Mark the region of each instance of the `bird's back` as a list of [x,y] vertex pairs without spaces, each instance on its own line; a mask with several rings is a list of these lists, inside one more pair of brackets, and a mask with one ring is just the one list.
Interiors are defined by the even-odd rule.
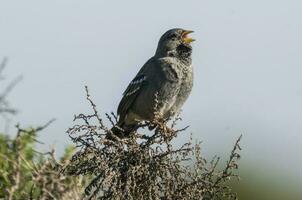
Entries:
[[141,117],[141,119],[148,120],[152,120],[154,116],[154,113],[158,113],[165,117],[175,102],[180,89],[182,75],[180,72],[180,67],[174,58],[151,58],[147,65],[141,73],[146,75],[146,82],[144,88],[140,91],[140,95],[138,95],[131,108],[131,112]]

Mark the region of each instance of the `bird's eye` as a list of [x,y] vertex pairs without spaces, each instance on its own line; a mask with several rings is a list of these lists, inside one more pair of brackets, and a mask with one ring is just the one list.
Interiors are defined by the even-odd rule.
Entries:
[[175,40],[177,37],[178,36],[174,33],[173,33],[169,35],[169,38]]

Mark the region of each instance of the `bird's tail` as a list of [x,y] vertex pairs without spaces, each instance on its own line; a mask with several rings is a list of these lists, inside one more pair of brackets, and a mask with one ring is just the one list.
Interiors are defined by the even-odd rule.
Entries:
[[123,128],[119,127],[117,124],[115,125],[111,128],[111,133],[120,138],[123,138],[125,133],[124,132]]
[[118,137],[118,138],[123,139],[121,138],[129,137],[131,133],[135,132],[137,130],[136,125],[126,125],[122,123],[118,123],[112,127],[110,132],[115,136],[108,134],[107,133],[106,139],[109,139],[114,140],[114,137],[114,136]]

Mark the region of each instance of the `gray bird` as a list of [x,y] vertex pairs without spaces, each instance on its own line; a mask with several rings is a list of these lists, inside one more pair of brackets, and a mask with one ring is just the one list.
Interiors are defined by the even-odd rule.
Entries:
[[194,31],[191,31],[178,28],[169,30],[163,34],[159,41],[155,55],[148,60],[139,71],[135,77],[130,83],[124,92],[118,107],[117,112],[119,117],[117,125],[112,128],[112,132],[119,136],[125,137],[134,130],[138,123],[144,121],[153,121],[155,114],[164,120],[169,119],[179,111],[191,92],[193,84],[193,74],[191,54],[192,54],[192,48],[191,43],[195,40],[187,36]]

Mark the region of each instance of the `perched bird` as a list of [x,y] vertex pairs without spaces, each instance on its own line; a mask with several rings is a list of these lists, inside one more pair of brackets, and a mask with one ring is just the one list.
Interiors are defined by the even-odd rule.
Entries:
[[176,28],[168,31],[162,35],[159,41],[155,55],[148,60],[139,71],[135,77],[130,83],[124,92],[117,110],[118,117],[118,123],[112,128],[112,132],[120,137],[127,137],[131,131],[133,131],[139,122],[146,121],[153,121],[156,112],[159,117],[164,120],[168,119],[174,115],[179,111],[191,92],[193,84],[193,74],[191,54],[192,54],[192,48],[191,43],[195,40],[187,36],[194,31],[192,31]]

